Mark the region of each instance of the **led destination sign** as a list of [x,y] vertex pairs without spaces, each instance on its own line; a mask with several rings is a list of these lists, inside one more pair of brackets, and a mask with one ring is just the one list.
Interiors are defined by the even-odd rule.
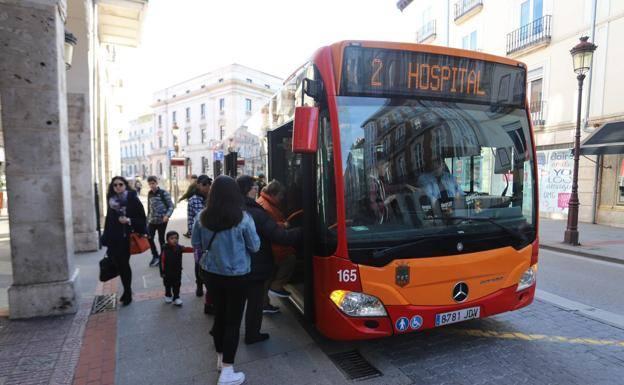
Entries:
[[461,101],[503,105],[523,106],[525,98],[525,69],[520,67],[474,59],[452,56],[419,52],[350,46],[345,48],[340,94],[348,96],[394,96],[440,98]]

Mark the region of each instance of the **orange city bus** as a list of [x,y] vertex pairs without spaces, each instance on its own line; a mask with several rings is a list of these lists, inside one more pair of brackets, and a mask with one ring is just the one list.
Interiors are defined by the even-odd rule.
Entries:
[[526,95],[526,65],[514,60],[471,51],[426,45],[345,40],[319,49],[306,64],[297,70],[246,129],[264,144],[268,178],[278,180],[286,186],[284,205],[293,226],[304,226],[304,247],[297,253],[298,267],[290,287],[294,303],[325,337],[342,340],[369,339],[422,330],[471,319],[481,318],[527,306],[534,298],[538,251],[535,146]]

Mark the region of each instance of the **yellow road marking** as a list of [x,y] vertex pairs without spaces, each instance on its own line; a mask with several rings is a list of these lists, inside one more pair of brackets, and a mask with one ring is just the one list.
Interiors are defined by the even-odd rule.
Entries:
[[482,337],[506,339],[512,339],[528,341],[536,341],[540,340],[544,341],[553,342],[575,344],[619,346],[624,347],[624,341],[612,340],[603,340],[586,338],[557,336],[551,336],[540,334],[528,334],[517,332],[501,332],[488,330],[472,329],[440,329],[455,334],[472,336],[477,337]]

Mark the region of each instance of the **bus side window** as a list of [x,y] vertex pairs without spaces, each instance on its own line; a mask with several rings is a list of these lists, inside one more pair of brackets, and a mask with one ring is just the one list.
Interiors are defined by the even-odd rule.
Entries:
[[336,199],[332,133],[328,110],[326,108],[321,110],[319,118],[319,137],[316,167],[317,216],[317,225],[319,240],[316,251],[317,255],[326,256],[331,255],[335,250],[337,246],[336,231],[334,224],[336,223]]

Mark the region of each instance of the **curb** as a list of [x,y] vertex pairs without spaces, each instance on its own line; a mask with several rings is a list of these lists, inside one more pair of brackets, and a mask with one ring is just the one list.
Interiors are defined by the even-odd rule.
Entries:
[[555,246],[550,244],[540,244],[540,249],[543,249],[578,256],[601,261],[624,265],[624,260],[619,258],[611,257],[579,250],[575,250],[559,246]]

